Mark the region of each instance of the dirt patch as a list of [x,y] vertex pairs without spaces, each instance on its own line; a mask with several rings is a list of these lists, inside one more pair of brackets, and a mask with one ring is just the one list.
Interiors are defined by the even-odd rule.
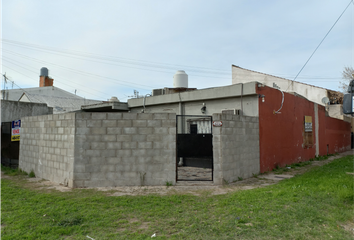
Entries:
[[[210,181],[180,181],[174,186],[145,186],[123,187],[103,187],[93,188],[107,193],[108,196],[123,196],[127,195],[131,196],[148,195],[152,194],[159,195],[184,194],[188,194],[196,196],[201,196],[218,195],[236,191],[253,189],[267,186],[275,184],[284,179],[292,177],[299,174],[303,174],[313,168],[327,164],[336,159],[349,155],[354,155],[354,151],[349,151],[330,157],[326,160],[318,161],[314,161],[309,165],[289,169],[285,172],[280,174],[273,172],[262,174],[258,176],[230,183],[224,186],[215,185]],[[28,187],[46,190],[55,190],[63,192],[72,191],[71,188],[39,178],[26,178]],[[2,171],[1,176],[2,179],[14,179],[19,177],[17,176],[13,176],[5,175]]]
[[65,192],[72,191],[72,188],[67,187],[61,184],[56,183],[40,178],[28,178],[28,182],[34,183],[33,184],[32,186],[39,189],[50,190],[56,190],[61,192]]
[[344,224],[340,225],[345,229],[343,230],[349,231],[352,235],[354,238],[354,223],[353,221],[349,221],[351,222],[348,222]]
[[1,172],[1,179],[10,179],[13,177],[11,176],[4,174],[4,172]]

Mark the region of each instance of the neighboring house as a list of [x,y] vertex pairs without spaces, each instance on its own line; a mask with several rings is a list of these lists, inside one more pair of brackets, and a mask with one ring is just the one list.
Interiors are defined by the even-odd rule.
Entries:
[[82,105],[102,103],[102,101],[92,100],[83,98],[72,93],[66,91],[54,86],[53,85],[54,80],[48,76],[48,69],[42,67],[40,78],[39,87],[31,88],[18,89],[6,90],[2,90],[1,95],[2,93],[1,99],[6,100],[25,102],[44,103],[53,108],[53,112],[54,114],[71,112],[80,110]]

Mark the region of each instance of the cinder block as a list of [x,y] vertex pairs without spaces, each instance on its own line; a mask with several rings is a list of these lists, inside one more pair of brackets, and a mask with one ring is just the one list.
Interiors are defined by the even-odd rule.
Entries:
[[146,149],[134,149],[136,150],[132,150],[132,156],[137,157],[141,156],[145,156],[146,154]]
[[117,126],[120,127],[132,127],[132,120],[128,120],[130,119],[126,120],[118,120],[117,122]]
[[139,165],[144,165],[149,164],[153,162],[152,159],[152,157],[142,156],[140,156],[136,158],[136,164]]
[[106,135],[102,136],[102,141],[109,142],[116,142],[116,135]]
[[137,147],[137,142],[122,142],[122,149],[136,149]]
[[138,148],[141,149],[151,149],[152,147],[152,142],[138,142]]
[[98,128],[94,127],[95,128],[90,128],[90,132],[91,134],[95,134],[99,135],[106,134],[106,128],[100,127],[102,128]]
[[121,165],[131,165],[136,163],[136,157],[130,156],[126,156],[128,157],[122,157],[121,160]]
[[158,119],[165,120],[169,119],[169,117],[168,113],[153,113],[153,119]]
[[74,172],[77,173],[84,173],[85,171],[85,164],[75,164],[74,167]]
[[86,123],[87,127],[93,128],[91,127],[93,127],[97,128],[102,127],[102,120],[87,120]]
[[110,172],[114,172],[115,170],[115,165],[113,164],[108,164],[106,165],[102,165],[101,168],[101,172],[107,172],[105,173]]
[[117,139],[117,141],[122,142],[130,142],[132,139],[132,135],[116,135]]
[[106,149],[106,143],[104,142],[91,142],[90,144],[90,148],[93,150],[104,149]]
[[162,127],[176,127],[176,121],[174,120],[163,120],[162,123]]
[[157,120],[153,119],[155,120],[148,120],[147,122],[147,126],[150,127],[161,127],[162,125],[162,120]]
[[137,113],[123,113],[122,118],[125,119],[129,119],[134,120],[132,119],[137,119]]
[[153,128],[147,128],[149,127],[145,128],[138,128],[138,133],[141,134],[152,134],[153,132]]
[[170,127],[168,131],[169,131],[169,134],[174,135],[176,135],[176,127]]
[[146,141],[147,140],[149,142],[157,142],[161,141],[161,140],[163,136],[161,135],[147,135]]
[[137,119],[142,120],[148,120],[152,119],[153,115],[148,113],[137,113]]
[[121,149],[121,142],[108,142],[106,143],[107,149]]
[[132,156],[132,150],[130,149],[118,149],[120,150],[116,150],[116,156],[119,157],[127,157]]
[[113,180],[117,179],[119,175],[118,176],[117,172],[113,171],[111,172],[106,172],[106,179],[109,180]]
[[88,128],[83,128],[79,127],[77,128],[76,129],[76,134],[82,134],[83,135],[90,134],[90,129]]
[[102,135],[86,135],[87,141],[90,142],[98,142],[102,141]]
[[147,120],[132,120],[132,126],[135,127],[146,127],[147,125]]
[[108,127],[107,130],[107,134],[121,134],[122,133],[122,129],[117,127]]
[[107,178],[105,177],[106,173],[104,172],[91,172],[91,178],[92,182],[94,180],[104,180]]
[[99,172],[100,172],[101,166],[101,164],[97,164],[97,163],[95,164],[86,164],[85,169],[86,173]]
[[169,113],[168,115],[168,119],[172,120],[176,120],[176,113]]
[[60,149],[60,154],[64,156],[68,155],[67,154],[67,149]]
[[96,150],[85,150],[85,155],[93,157],[98,157],[102,155],[100,154],[104,151]]
[[157,127],[159,128],[154,128],[154,134],[161,134],[165,135],[168,134],[168,128],[164,127]]
[[114,127],[114,129],[117,125],[117,121],[115,120],[102,120],[102,126],[105,127]]
[[160,149],[146,149],[146,156],[149,157],[160,156],[161,154],[161,153]]
[[91,173],[74,173],[73,178],[75,180],[86,180],[91,179]]
[[163,142],[153,142],[153,148],[156,149],[161,149],[166,147],[166,144]]
[[92,114],[92,119],[101,119],[99,120],[107,119],[107,114],[105,113],[101,113],[95,112],[93,113]]
[[65,119],[68,120],[75,119],[75,113],[69,113],[65,114]]
[[78,113],[75,113],[75,119],[80,120],[84,120],[91,119],[91,117],[92,113],[82,112]]
[[107,119],[119,120],[122,119],[122,113],[107,113]]
[[116,150],[112,149],[107,150],[101,151],[101,156],[106,157],[116,157]]
[[113,165],[121,164],[121,157],[110,157],[106,158],[106,163],[109,164],[115,164]]
[[137,128],[133,127],[124,127],[126,128],[122,128],[122,133],[125,134],[137,134]]
[[147,135],[132,135],[132,137],[131,141],[141,142],[145,142],[147,141],[146,138],[147,140]]

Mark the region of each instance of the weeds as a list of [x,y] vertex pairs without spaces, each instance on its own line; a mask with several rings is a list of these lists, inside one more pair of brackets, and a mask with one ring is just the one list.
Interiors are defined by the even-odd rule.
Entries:
[[354,209],[353,198],[353,177],[345,173],[353,171],[353,156],[347,156],[293,178],[282,181],[275,185],[244,191],[237,191],[222,195],[211,195],[195,196],[186,192],[164,195],[122,196],[114,197],[104,192],[91,189],[74,189],[69,192],[48,191],[47,189],[30,189],[31,184],[26,184],[17,177],[2,179],[1,192],[1,225],[1,239],[84,239],[87,235],[95,239],[150,239],[152,234],[156,232],[159,239],[318,239],[352,239],[351,233],[342,229],[341,224],[351,221]]
[[13,176],[17,176],[24,175],[22,176],[28,175],[28,173],[18,168],[15,169],[1,165],[1,171],[5,173],[7,175]]
[[31,170],[31,172],[27,175],[31,178],[35,178],[35,174],[33,170]]
[[166,188],[167,187],[173,186],[173,183],[172,182],[168,182],[167,180],[166,184]]

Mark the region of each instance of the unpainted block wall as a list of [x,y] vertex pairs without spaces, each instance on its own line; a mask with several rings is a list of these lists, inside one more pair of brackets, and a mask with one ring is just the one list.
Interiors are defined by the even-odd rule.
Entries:
[[20,152],[20,168],[28,172],[34,170],[36,176],[72,187],[138,186],[143,185],[165,185],[167,181],[175,185],[176,171],[176,115],[165,113],[146,114],[136,113],[71,113],[34,117],[27,117],[22,120]]
[[223,184],[223,181],[230,182],[237,181],[239,177],[244,178],[250,177],[254,174],[258,174],[260,171],[260,163],[259,159],[260,155],[259,148],[259,118],[257,117],[240,116],[228,114],[213,114],[213,121],[222,121],[222,127],[213,127],[213,145],[214,167],[214,184]]
[[158,185],[165,185],[167,181],[175,184],[176,177],[175,172],[176,165],[175,161],[176,147],[176,114],[160,113],[149,114],[145,113],[76,113],[76,120],[75,162],[74,167],[74,187],[123,186]]
[[52,115],[48,115],[22,118],[21,125],[20,155],[19,158],[19,168],[29,173],[29,172],[33,170],[36,176],[42,178],[65,185],[73,187],[73,180],[74,146],[75,135],[75,113],[67,113],[69,114]]

